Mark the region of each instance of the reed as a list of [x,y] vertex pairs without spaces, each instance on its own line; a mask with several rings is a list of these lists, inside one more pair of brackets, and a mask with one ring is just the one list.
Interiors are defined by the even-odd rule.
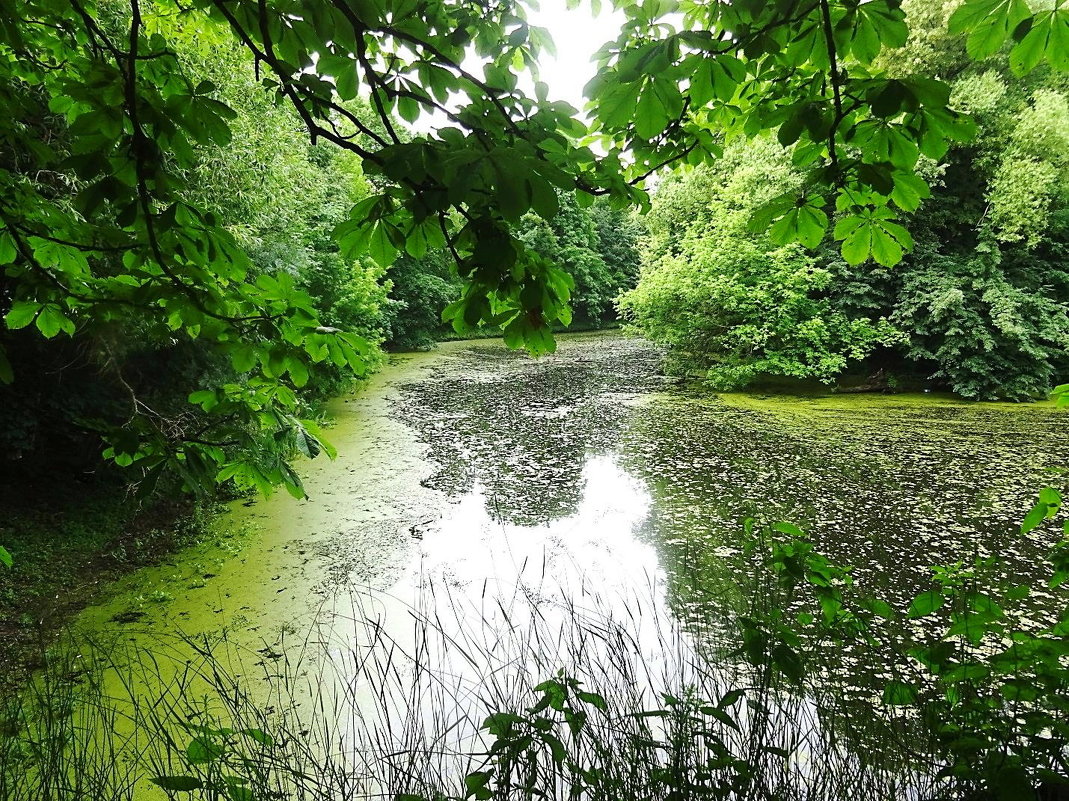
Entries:
[[932,777],[938,766],[916,761],[919,748],[893,720],[852,708],[832,681],[799,685],[773,669],[749,664],[724,645],[732,620],[683,625],[668,610],[656,581],[628,596],[605,597],[582,589],[544,594],[520,587],[490,589],[475,597],[427,579],[401,627],[356,596],[345,608],[323,609],[323,622],[300,638],[288,637],[262,650],[240,646],[226,635],[210,640],[178,637],[154,651],[118,652],[83,643],[66,651],[90,668],[74,671],[60,660],[6,708],[0,747],[0,801],[109,801],[148,798],[163,785],[173,797],[236,801],[376,799],[619,799],[623,801],[706,799],[924,799],[955,796],[952,784]]

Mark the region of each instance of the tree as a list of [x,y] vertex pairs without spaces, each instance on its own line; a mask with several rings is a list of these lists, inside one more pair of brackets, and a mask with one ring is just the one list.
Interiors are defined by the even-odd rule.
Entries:
[[902,335],[884,317],[845,313],[833,299],[836,277],[821,254],[811,256],[798,244],[775,244],[768,234],[747,230],[755,210],[773,196],[789,191],[801,179],[783,148],[767,138],[728,146],[719,164],[672,176],[658,189],[648,220],[650,234],[644,253],[645,262],[638,286],[620,299],[621,310],[647,337],[668,347],[668,367],[672,371],[703,374],[716,389],[738,389],[762,377],[775,376],[833,381],[851,364],[857,364],[876,349],[901,341]]
[[[520,5],[428,0],[203,0],[96,6],[87,0],[5,0],[0,5],[0,94],[6,113],[0,123],[0,254],[8,329],[34,329],[47,340],[117,326],[199,344],[227,357],[242,380],[208,384],[188,397],[206,418],[206,427],[166,426],[134,395],[127,422],[105,427],[110,458],[141,470],[147,483],[171,466],[193,486],[237,477],[262,487],[279,481],[300,492],[286,449],[312,454],[322,448],[313,430],[299,415],[298,390],[322,364],[364,370],[375,353],[365,338],[322,323],[309,296],[288,273],[257,273],[248,250],[212,212],[195,203],[190,185],[201,147],[227,147],[235,114],[215,88],[184,64],[157,29],[159,24],[219,24],[249,53],[279,102],[293,107],[311,138],[354,153],[379,181],[379,192],[356,203],[335,233],[345,259],[371,258],[384,267],[403,251],[415,258],[442,247],[455,258],[465,289],[446,311],[456,326],[501,325],[509,342],[538,352],[553,348],[551,325],[569,320],[570,276],[526,247],[513,228],[531,210],[548,220],[559,210],[558,189],[584,203],[605,195],[619,208],[647,203],[642,181],[668,164],[718,159],[723,137],[774,130],[806,177],[797,191],[772,200],[761,217],[779,241],[816,245],[830,224],[848,262],[895,263],[913,242],[896,217],[915,208],[926,187],[916,172],[920,154],[939,160],[952,141],[970,137],[973,125],[949,106],[949,86],[928,76],[892,76],[876,61],[883,49],[904,45],[909,32],[898,0],[792,0],[679,5],[673,0],[621,1],[627,20],[618,39],[599,52],[600,73],[587,89],[594,115],[592,131],[537,82],[533,98],[520,89],[518,73],[533,68],[548,35],[527,22]],[[949,21],[954,32],[968,33],[969,55],[983,58],[1012,37],[1011,65],[1024,73],[1045,61],[1065,70],[1069,9],[1031,11],[1023,0],[967,0]],[[451,121],[431,136],[403,137],[394,121],[437,109]],[[346,104],[363,93],[378,119],[372,124]],[[470,52],[484,60],[480,74],[463,66]],[[0,362],[0,378],[18,380],[6,356]]]
[[[230,119],[212,129],[194,127],[168,158],[173,203],[142,230],[116,213],[126,191],[126,215],[141,215],[149,186],[132,166],[124,176],[134,184],[121,191],[123,173],[102,174],[122,163],[122,151],[107,147],[107,130],[91,130],[88,139],[103,151],[75,152],[76,137],[64,120],[87,104],[66,93],[57,70],[38,64],[42,85],[16,80],[9,86],[28,116],[16,120],[2,158],[8,195],[0,243],[14,261],[5,271],[3,291],[8,329],[0,344],[19,380],[1,391],[8,423],[0,437],[9,460],[25,474],[39,461],[52,469],[69,459],[78,473],[92,466],[104,435],[108,456],[121,465],[136,465],[142,491],[148,493],[166,470],[191,489],[209,489],[223,469],[244,484],[267,489],[280,482],[299,494],[301,484],[287,464],[289,456],[322,448],[298,391],[312,380],[300,344],[332,343],[339,363],[372,361],[375,321],[334,315],[325,297],[311,297],[299,289],[333,272],[344,279],[346,294],[376,306],[385,290],[373,277],[359,287],[330,234],[355,202],[369,193],[357,158],[335,148],[310,148],[295,110],[274,104],[255,80],[252,56],[239,49],[220,47],[231,39],[227,28],[198,17],[170,18],[146,8],[141,20],[156,48],[183,74],[196,75],[205,105]],[[129,7],[113,1],[97,8],[100,38],[127,30]],[[318,310],[326,313],[325,322],[355,333],[329,336],[310,324]],[[102,173],[95,183],[79,177],[86,168]],[[153,262],[156,252],[171,254],[163,268]],[[264,362],[245,382],[249,360]],[[39,137],[24,126],[32,118],[41,128]],[[103,115],[82,121],[100,125]]]
[[389,274],[392,286],[389,294],[394,303],[391,313],[389,342],[402,348],[427,348],[450,331],[443,323],[442,311],[460,295],[461,283],[455,272],[455,263],[446,249],[434,249],[417,259],[407,254],[400,254],[390,267]]
[[945,34],[947,20],[953,15],[954,3],[905,3],[910,19],[917,18],[901,57],[904,65],[917,64],[948,77],[953,107],[972,116],[979,132],[972,142],[951,148],[941,164],[926,167],[933,195],[907,224],[918,245],[901,265],[883,275],[853,271],[841,300],[869,313],[886,313],[909,337],[902,356],[949,388],[966,397],[1024,399],[1046,396],[1055,375],[1066,367],[1065,348],[1069,338],[1069,295],[1063,256],[1069,243],[1065,221],[1069,198],[1065,193],[1065,146],[1069,132],[1066,75],[1042,68],[1025,74],[1015,48],[978,50],[975,37]]
[[[806,180],[787,152],[762,139],[730,145],[715,169],[701,168],[686,178],[666,181],[654,199],[645,271],[639,289],[627,297],[625,307],[646,333],[672,347],[672,357],[680,368],[708,370],[718,386],[736,386],[765,373],[833,379],[849,365],[881,374],[898,371],[925,375],[967,397],[1022,399],[1046,395],[1056,372],[1064,367],[1069,309],[1063,261],[1065,192],[1066,78],[1044,69],[1016,79],[1007,51],[974,63],[967,54],[967,36],[950,34],[946,25],[957,3],[904,3],[911,34],[905,46],[880,62],[895,77],[914,67],[948,77],[952,108],[971,114],[979,132],[973,141],[950,147],[939,165],[929,158],[917,161],[924,183],[902,188],[903,201],[919,208],[902,216],[902,227],[917,246],[893,267],[848,264],[826,238],[816,247],[806,282],[792,282],[782,271],[782,239],[775,225],[768,236],[742,230],[755,206],[776,195],[789,195]],[[789,286],[802,293],[772,304],[762,288],[785,289]],[[777,329],[776,319],[793,307],[798,316]]]
[[602,198],[591,206],[590,210],[599,244],[599,253],[608,268],[610,286],[616,289],[614,297],[618,295],[620,291],[631,288],[637,283],[640,269],[640,259],[639,244],[645,228],[635,214],[614,208]]
[[535,253],[567,271],[573,282],[569,299],[576,320],[586,324],[600,325],[615,318],[614,301],[620,293],[634,285],[638,270],[637,232],[634,222],[624,213],[601,201],[588,208],[579,205],[572,195],[562,194],[559,198],[559,210],[547,221],[534,214],[526,214],[518,227],[519,238]]

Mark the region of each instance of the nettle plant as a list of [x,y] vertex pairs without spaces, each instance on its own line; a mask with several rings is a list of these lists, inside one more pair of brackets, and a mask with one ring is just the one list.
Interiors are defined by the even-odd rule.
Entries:
[[[806,646],[829,640],[862,645],[872,654],[892,654],[898,666],[913,665],[877,688],[887,710],[912,709],[930,736],[937,775],[1009,800],[1030,797],[1037,786],[1069,784],[1069,606],[1064,595],[1055,595],[1061,606],[1039,611],[1024,604],[1040,588],[1006,583],[998,556],[932,567],[932,587],[917,594],[904,610],[860,593],[848,569],[831,564],[796,526],[780,522],[761,530],[748,523],[749,547],[781,590],[770,614],[742,618],[743,645],[739,652],[756,666],[769,667],[800,685],[807,680]],[[1062,538],[1048,551],[1049,575],[1045,590],[1055,590],[1069,582],[1069,521],[1064,522]],[[1058,515],[1062,505],[1061,493],[1047,487],[1026,516],[1019,531],[1022,537]],[[908,624],[922,622],[922,634]]]
[[[182,753],[190,771],[179,775],[159,775],[150,779],[152,783],[171,794],[200,792],[212,797],[227,799],[231,801],[253,801],[272,797],[273,793],[265,788],[269,784],[273,765],[270,754],[275,747],[274,738],[261,729],[247,728],[238,730],[185,721],[180,727],[191,736]],[[177,742],[170,742],[176,751]]]

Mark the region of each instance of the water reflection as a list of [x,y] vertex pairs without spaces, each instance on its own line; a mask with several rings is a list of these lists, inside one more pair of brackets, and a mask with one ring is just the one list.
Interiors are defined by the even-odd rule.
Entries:
[[[536,528],[571,521],[567,536],[611,540],[634,535],[651,546],[672,584],[678,611],[706,614],[710,603],[731,598],[740,520],[751,513],[795,521],[814,536],[819,547],[839,563],[856,565],[859,580],[903,603],[930,579],[929,566],[996,553],[1004,557],[1018,580],[1027,581],[1050,537],[1047,531],[1022,539],[1016,531],[1038,488],[1051,481],[1050,466],[1069,463],[1069,429],[1064,415],[1046,407],[979,405],[928,396],[717,397],[671,384],[658,374],[658,352],[643,341],[605,335],[564,339],[557,354],[537,360],[510,353],[495,343],[476,344],[449,352],[433,375],[405,387],[399,413],[424,442],[437,469],[427,483],[467,507],[480,507],[516,539],[514,526],[527,527],[523,538],[539,537]],[[640,520],[618,516],[590,523],[584,513],[590,460],[604,456],[643,487],[649,500]],[[457,529],[448,519],[436,536],[452,543]]]
[[[1050,466],[1069,463],[1069,428],[1064,415],[1048,407],[981,405],[928,396],[717,397],[670,383],[659,375],[657,351],[641,341],[603,336],[565,339],[558,354],[537,361],[508,353],[491,343],[454,350],[433,375],[406,387],[399,412],[427,446],[437,469],[426,483],[454,500],[456,509],[423,533],[423,560],[402,589],[406,598],[442,579],[466,602],[518,588],[527,600],[549,597],[569,604],[596,595],[593,587],[624,598],[645,592],[655,619],[670,613],[697,645],[730,646],[732,618],[749,602],[746,564],[739,549],[742,517],[753,515],[799,523],[835,562],[856,567],[854,575],[865,590],[904,609],[916,592],[930,588],[931,566],[999,553],[1012,583],[1034,583],[1052,533],[1038,528],[1029,538],[1018,535],[1019,521],[1041,486],[1051,481]],[[842,716],[872,721],[874,687],[899,668],[891,659],[837,646],[825,668],[846,686],[837,696]],[[495,618],[489,628],[509,625]],[[472,602],[478,618],[485,607]],[[441,606],[459,605],[451,596]]]
[[563,596],[584,592],[609,594],[647,585],[659,568],[655,547],[635,536],[647,518],[652,500],[644,481],[626,472],[612,454],[594,454],[582,459],[576,484],[578,499],[571,513],[534,526],[505,521],[508,517],[484,487],[476,483],[441,520],[413,533],[422,538],[420,557],[409,576],[393,591],[398,594],[406,586],[417,589],[430,578],[441,579],[456,589],[481,594],[494,584],[494,591],[519,587],[529,594]]
[[603,337],[569,341],[553,357],[537,360],[507,351],[495,342],[472,345],[443,357],[435,373],[407,387],[398,408],[399,415],[418,432],[438,470],[427,484],[456,498],[476,490],[486,498],[486,506],[495,521],[532,526],[575,515],[581,503],[588,453],[611,451],[624,431],[631,411],[625,400],[654,390],[664,384],[657,372],[658,353],[643,342]]

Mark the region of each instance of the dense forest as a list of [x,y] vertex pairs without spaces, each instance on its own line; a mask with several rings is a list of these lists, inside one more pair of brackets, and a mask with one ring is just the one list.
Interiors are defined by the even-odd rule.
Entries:
[[[794,147],[801,121],[755,139],[726,134],[722,158],[666,175],[654,193],[651,212],[643,217],[600,200],[589,206],[556,188],[550,214],[524,213],[513,224],[517,244],[570,276],[570,324],[590,327],[616,320],[616,304],[641,333],[668,347],[668,369],[706,376],[715,388],[739,388],[775,376],[835,382],[845,377],[870,388],[931,385],[974,399],[1044,397],[1063,369],[1069,325],[1064,268],[1069,127],[1064,74],[1044,68],[1018,79],[1004,50],[978,60],[967,55],[963,37],[943,34],[955,4],[905,3],[911,39],[872,63],[896,81],[909,71],[948,77],[949,107],[973,117],[977,135],[938,158],[913,143],[858,126],[845,147],[870,147],[873,163],[916,172],[915,178],[873,178],[903,212],[909,251],[893,241],[871,261],[842,252],[831,234],[797,243],[787,216],[765,232],[754,232],[755,213],[805,189],[807,150]],[[187,488],[209,488],[216,473],[265,490],[280,481],[299,491],[299,480],[270,443],[286,440],[286,454],[320,450],[311,416],[316,402],[346,386],[350,368],[373,369],[383,349],[421,348],[455,333],[441,312],[460,297],[465,281],[449,248],[426,237],[406,242],[399,256],[339,246],[336,235],[355,205],[378,196],[392,183],[376,169],[368,173],[358,153],[322,140],[309,144],[299,109],[280,100],[249,51],[225,46],[231,35],[223,24],[144,6],[143,32],[190,77],[189,125],[176,166],[173,211],[198,208],[247,262],[245,279],[277,304],[303,305],[323,329],[351,332],[331,347],[323,370],[228,345],[217,347],[201,332],[198,308],[148,320],[129,296],[137,290],[106,247],[75,246],[42,230],[49,217],[13,224],[5,240],[7,324],[3,333],[4,468],[11,475],[36,475],[38,471],[94,469],[101,450],[121,466],[136,462],[145,495],[168,467]],[[88,178],[97,169],[80,136],[120,135],[116,119],[96,110],[40,69],[32,79],[9,83],[4,100],[26,116],[4,158],[12,191],[34,174],[33,191],[46,199],[52,210],[86,220],[117,208],[114,175]],[[287,377],[287,418],[249,426],[256,412],[233,400],[238,426],[219,425],[218,393],[196,394],[203,386],[231,384],[259,359],[270,375]],[[377,138],[419,139],[404,123],[418,111],[402,102],[385,117],[340,78],[336,92],[354,140],[372,146]],[[17,256],[33,251],[35,261],[79,274],[101,259],[100,277],[118,297],[98,306],[57,277],[19,273]],[[100,6],[101,35],[122,36],[126,6],[117,2]],[[227,468],[229,441],[265,458]],[[172,449],[185,435],[218,428],[202,445]],[[75,173],[64,176],[44,168],[59,158]],[[637,281],[641,238],[642,281]]]
[[[294,361],[263,365],[272,376],[288,372],[287,406],[310,418],[318,401],[350,386],[354,377],[380,363],[382,350],[420,348],[457,333],[441,319],[444,308],[459,297],[461,280],[448,250],[412,244],[393,263],[340,249],[334,234],[353,206],[374,195],[384,179],[366,174],[358,155],[328,143],[309,144],[298,111],[279,103],[259,79],[252,54],[227,46],[229,31],[208,19],[173,21],[165,8],[146,5],[140,11],[154,47],[166,51],[197,86],[186,103],[201,103],[206,119],[191,119],[171,214],[193,209],[217,225],[246,263],[246,280],[282,305],[302,306],[327,329],[349,332],[333,347],[325,369],[311,371]],[[17,296],[27,276],[9,268],[3,291],[6,325],[0,335],[3,358],[0,393],[6,423],[0,435],[5,475],[35,480],[58,469],[74,473],[98,468],[102,437],[115,436],[104,454],[120,466],[142,462],[142,496],[150,494],[162,472],[140,459],[138,437],[166,441],[216,427],[206,413],[218,403],[202,393],[191,408],[187,399],[205,384],[233,386],[257,358],[248,351],[211,347],[199,332],[182,338],[182,314],[204,315],[198,307],[154,320],[129,301],[136,288],[104,247],[100,269],[117,295],[100,319],[76,307]],[[596,327],[615,320],[614,298],[638,276],[637,231],[628,214],[600,202],[587,209],[562,193],[559,212],[546,220],[529,213],[518,222],[518,234],[536,254],[564,268],[573,279],[574,325]],[[13,82],[4,100],[33,114],[34,136],[48,142],[22,153],[9,148],[4,169],[12,186],[40,175],[49,159],[69,159],[79,129],[68,122],[80,111],[78,98],[62,94],[68,87]],[[287,483],[299,493],[299,480],[269,444],[286,432],[285,455],[319,451],[314,422],[293,416],[280,428],[277,420],[258,433],[247,425],[215,435],[207,444],[237,439],[268,458],[239,472],[240,483],[267,491],[274,483]],[[115,176],[106,175],[95,182],[34,179],[34,187],[51,204],[85,220],[115,205]],[[13,225],[4,240],[8,262],[28,247],[41,265],[57,260],[60,269],[85,270],[87,250],[45,235],[46,218],[35,226]],[[168,461],[188,489],[208,489],[215,476],[201,468],[205,451]],[[371,137],[388,125],[412,139],[399,115],[377,119],[365,99],[349,98],[345,112],[365,122]],[[103,31],[119,37],[127,10],[122,2],[104,3],[99,10]],[[101,126],[100,136],[107,132],[104,115],[84,117],[81,128]]]
[[892,196],[908,214],[902,221],[914,245],[906,255],[898,245],[862,264],[829,239],[793,245],[782,226],[755,233],[753,217],[771,199],[795,192],[806,180],[805,171],[792,162],[791,130],[753,142],[733,140],[718,163],[668,177],[653,199],[641,285],[622,299],[622,307],[645,335],[668,346],[675,369],[706,375],[715,388],[739,388],[770,375],[833,382],[846,374],[865,377],[860,382],[872,389],[914,386],[945,388],[970,399],[1042,399],[1066,373],[1069,337],[1069,78],[1048,69],[1017,78],[1005,51],[976,62],[967,55],[964,38],[944,34],[954,3],[906,2],[902,5],[913,25],[909,42],[885,57],[887,73],[901,78],[911,70],[948,78],[951,107],[971,115],[979,129],[971,142],[953,146],[939,161],[919,152],[914,144],[888,137],[872,143],[891,164],[918,163],[919,181],[894,186]]
[[[619,306],[644,334],[670,347],[670,365],[708,374],[715,387],[742,387],[765,375],[833,380],[852,371],[887,387],[918,376],[971,398],[1039,397],[1055,380],[1066,330],[1060,260],[1063,237],[1065,101],[1059,44],[1063,18],[1013,2],[984,17],[973,6],[885,3],[809,8],[799,21],[744,4],[716,11],[708,24],[741,32],[724,47],[695,32],[648,40],[642,30],[672,8],[636,5],[619,41],[596,54],[602,69],[588,87],[590,127],[536,81],[534,98],[517,83],[547,41],[546,33],[504,6],[484,19],[465,6],[350,9],[312,4],[301,19],[247,5],[103,2],[93,9],[39,2],[5,13],[4,145],[2,399],[8,418],[2,437],[5,469],[14,476],[54,469],[95,470],[100,452],[148,496],[161,480],[208,493],[218,483],[302,493],[290,458],[327,450],[315,422],[315,404],[381,363],[382,348],[424,347],[448,333],[502,331],[509,346],[552,350],[554,329],[614,321]],[[467,46],[498,53],[481,78],[465,70],[459,56]],[[407,127],[424,112],[444,115],[450,124],[428,135]],[[635,215],[650,203],[644,182],[656,174],[661,182],[644,223]],[[1007,56],[1001,46],[1014,28],[1020,39]],[[325,27],[346,36],[316,45]],[[637,246],[647,224],[639,287]],[[830,24],[835,41],[814,47]]]

